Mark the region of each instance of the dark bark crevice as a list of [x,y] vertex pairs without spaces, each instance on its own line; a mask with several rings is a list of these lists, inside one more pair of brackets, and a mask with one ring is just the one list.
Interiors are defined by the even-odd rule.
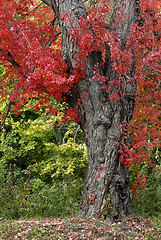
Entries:
[[111,182],[110,188],[112,192],[112,198],[111,198],[113,206],[114,212],[115,210],[114,219],[117,220],[123,218],[132,214],[131,207],[130,191],[129,180],[129,172],[128,168],[121,164],[120,161],[118,161],[115,168]]

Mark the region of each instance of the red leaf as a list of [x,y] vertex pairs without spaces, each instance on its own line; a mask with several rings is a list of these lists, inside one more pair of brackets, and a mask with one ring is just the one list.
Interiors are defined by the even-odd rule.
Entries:
[[114,101],[120,100],[120,95],[119,97],[118,93],[115,93],[110,96],[110,100],[116,100]]

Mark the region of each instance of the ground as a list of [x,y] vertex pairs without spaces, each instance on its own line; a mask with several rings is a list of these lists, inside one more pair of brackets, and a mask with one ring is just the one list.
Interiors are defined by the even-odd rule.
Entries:
[[59,218],[55,219],[53,218],[37,219],[23,220],[1,221],[0,226],[0,240],[7,239],[26,239],[28,240],[33,239],[37,240],[41,239],[48,240],[46,239],[63,240],[74,240],[78,239],[95,240],[111,240],[109,239],[117,240],[132,239],[139,240],[154,239],[158,240],[161,239],[161,221],[152,220],[148,218],[143,218],[133,217],[129,218],[113,223],[109,221],[100,220],[92,218],[93,219],[88,219],[72,217],[71,218]]

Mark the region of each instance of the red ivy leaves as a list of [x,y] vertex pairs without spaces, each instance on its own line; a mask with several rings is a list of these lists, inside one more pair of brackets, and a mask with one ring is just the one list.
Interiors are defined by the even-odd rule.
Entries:
[[118,93],[114,93],[110,96],[110,100],[120,100],[120,97]]

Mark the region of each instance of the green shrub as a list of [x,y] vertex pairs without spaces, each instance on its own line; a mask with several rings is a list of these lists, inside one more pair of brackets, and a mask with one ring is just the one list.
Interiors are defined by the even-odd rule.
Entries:
[[[23,172],[19,169],[11,169],[8,175],[5,169],[1,169],[0,176],[0,215],[2,219],[14,219],[32,217],[57,217],[71,215],[77,212],[79,207],[79,203],[82,196],[82,191],[84,184],[84,179],[80,178],[66,181],[61,180],[53,181],[53,184],[47,184],[39,178],[33,178],[30,176],[30,172],[25,171]],[[4,180],[4,173],[7,174]]]
[[[22,176],[22,172],[20,175],[20,171],[18,171],[14,172],[12,166],[10,166],[10,171],[4,166],[1,163],[0,180],[0,214],[1,218],[5,218],[9,219],[12,218],[19,218],[19,206],[23,198],[24,198],[23,191],[24,185],[23,187],[24,179]],[[15,180],[16,178],[16,182]]]
[[6,121],[0,137],[0,214],[1,218],[16,218],[40,216],[43,217],[56,216],[63,216],[75,213],[78,209],[82,193],[87,166],[87,153],[85,145],[81,139],[81,131],[76,123],[66,123],[59,126],[60,116],[56,116],[44,115],[42,109],[42,113],[34,113],[32,107],[24,109],[19,115],[10,114]]
[[160,165],[156,165],[156,167],[150,168],[145,164],[142,166],[141,171],[144,172],[145,175],[147,175],[147,183],[148,183],[146,188],[143,193],[140,190],[140,196],[139,201],[138,201],[133,198],[132,203],[132,208],[134,213],[138,215],[149,217],[156,217],[160,216],[161,212],[161,178]]

